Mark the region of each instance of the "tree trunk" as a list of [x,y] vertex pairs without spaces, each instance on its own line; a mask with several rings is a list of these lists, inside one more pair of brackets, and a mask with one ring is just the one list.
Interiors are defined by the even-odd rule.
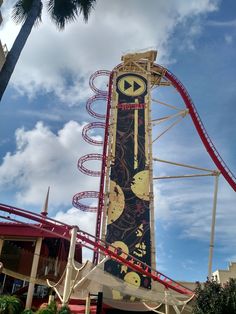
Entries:
[[25,21],[20,30],[19,34],[18,34],[10,51],[7,55],[6,60],[0,72],[0,102],[1,100],[3,95],[7,87],[9,81],[11,77],[17,62],[19,58],[21,53],[34,25],[41,10],[41,4],[42,6],[41,0],[33,0],[32,7]]

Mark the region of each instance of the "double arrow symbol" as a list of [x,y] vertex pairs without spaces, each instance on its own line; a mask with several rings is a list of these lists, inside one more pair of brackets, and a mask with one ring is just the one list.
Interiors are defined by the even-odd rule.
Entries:
[[122,76],[122,77],[118,79],[118,83],[117,86],[120,92],[128,96],[135,97],[140,95],[144,93],[146,89],[146,84],[145,80],[140,77],[133,75],[125,75],[127,76]]
[[125,91],[130,88],[133,88],[133,92],[137,91],[141,86],[142,85],[140,85],[135,81],[133,81],[131,85],[128,81],[124,80],[124,91]]

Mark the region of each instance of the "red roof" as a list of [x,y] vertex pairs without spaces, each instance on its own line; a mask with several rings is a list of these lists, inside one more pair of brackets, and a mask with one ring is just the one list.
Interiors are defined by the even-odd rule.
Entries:
[[7,222],[0,222],[0,236],[21,237],[34,237],[32,238],[40,237],[47,237],[54,238],[58,237],[50,232],[45,231],[45,230],[46,229],[50,230],[45,226],[43,227],[44,229],[40,229],[40,225],[38,224],[26,224]]

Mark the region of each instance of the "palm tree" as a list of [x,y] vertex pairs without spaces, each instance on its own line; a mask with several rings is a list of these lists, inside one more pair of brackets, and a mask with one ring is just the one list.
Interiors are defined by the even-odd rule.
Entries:
[[46,4],[41,0],[17,0],[17,1],[13,8],[13,12],[12,17],[16,23],[23,23],[20,31],[11,49],[6,58],[6,60],[0,72],[0,102],[3,95],[22,51],[29,35],[34,25],[35,25],[41,21],[41,17],[42,9],[45,4],[52,20],[55,23],[59,30],[63,30],[66,24],[70,22],[75,21],[80,14],[82,14],[85,22],[87,22],[90,13],[96,0],[45,0]]

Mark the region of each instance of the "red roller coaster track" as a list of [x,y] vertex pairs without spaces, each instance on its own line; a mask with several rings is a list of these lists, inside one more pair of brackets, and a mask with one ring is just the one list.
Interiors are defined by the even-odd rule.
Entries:
[[[103,155],[93,154],[82,156],[78,163],[79,169],[83,172],[90,175],[97,175],[99,172],[89,170],[83,166],[84,162],[94,159],[102,161],[100,184],[100,189],[99,193],[94,191],[81,192],[76,194],[73,199],[73,205],[78,208],[84,211],[97,211],[97,223],[95,236],[81,230],[77,231],[77,243],[94,251],[94,262],[97,262],[99,253],[106,255],[120,263],[124,264],[133,270],[138,272],[159,282],[167,288],[178,292],[182,294],[192,295],[193,292],[159,272],[153,269],[149,266],[120,250],[119,252],[108,243],[100,239],[101,220],[104,203],[104,187],[106,168],[108,138],[109,134],[109,126],[112,86],[112,82],[113,72],[103,71],[97,71],[90,79],[90,85],[93,91],[100,94],[91,98],[87,104],[87,108],[91,115],[97,118],[106,118],[105,123],[101,122],[94,122],[87,125],[83,131],[83,136],[86,141],[94,145],[103,145]],[[185,104],[188,109],[196,129],[208,153],[217,167],[234,191],[236,191],[236,179],[234,175],[227,166],[216,149],[205,129],[205,128],[187,91],[181,82],[169,71],[156,64],[156,66],[165,71],[163,78],[169,81],[174,86],[181,96]],[[16,219],[19,216],[25,220],[29,219],[31,228],[37,228],[47,233],[51,233],[56,236],[70,240],[70,234],[71,226],[41,215],[6,205],[0,204],[1,218],[14,222],[29,225],[29,223],[23,222]],[[103,75],[110,75],[108,97],[107,92],[99,90],[94,84],[94,78]],[[99,99],[107,99],[107,111],[105,116],[99,114],[93,111],[90,106],[92,102]],[[94,127],[105,128],[104,141],[98,141],[88,136],[87,132]],[[98,207],[93,207],[80,203],[80,199],[87,198],[95,198],[99,197]],[[32,221],[38,223],[32,225]]]
[[92,122],[86,125],[85,125],[82,131],[82,136],[84,140],[90,144],[94,145],[101,146],[103,145],[103,141],[100,141],[93,138],[88,135],[88,131],[95,128],[105,128],[105,124],[102,122]]
[[94,111],[91,107],[92,104],[96,101],[104,100],[107,101],[107,94],[99,94],[95,95],[88,99],[88,100],[86,104],[86,108],[88,113],[92,116],[98,119],[104,119],[106,118],[105,114],[101,114]]
[[191,98],[183,84],[179,81],[177,77],[173,74],[170,71],[166,70],[165,76],[172,84],[178,91],[184,101],[187,108],[188,108],[195,127],[207,151],[215,164],[226,180],[235,192],[236,190],[236,178],[230,170],[224,161],[215,147],[208,134],[203,124],[194,104]]
[[72,202],[73,206],[81,210],[82,211],[97,212],[97,206],[95,207],[87,205],[84,204],[80,202],[81,199],[94,198],[98,199],[99,193],[96,191],[83,191],[85,192],[80,192],[74,195],[73,198]]
[[[101,172],[99,198],[98,202],[96,230],[95,234],[98,239],[100,236],[101,224],[101,220],[104,203],[104,185],[106,169],[106,162],[109,126],[111,101],[112,83],[113,72],[105,71],[96,71],[90,78],[90,86],[93,91],[98,94],[89,99],[87,105],[87,109],[91,115],[97,118],[101,118],[104,116],[94,112],[91,108],[91,103],[98,99],[107,99],[107,106],[106,119],[105,123],[99,122],[94,122],[86,125],[83,131],[83,136],[86,141],[94,145],[103,145],[102,164]],[[193,121],[195,127],[207,151],[218,169],[235,192],[236,190],[236,179],[234,175],[227,166],[218,152],[210,138],[204,126],[189,94],[184,86],[175,75],[166,69],[156,64],[154,66],[160,69],[160,73],[164,73],[163,78],[170,82],[176,89],[181,96],[186,106]],[[94,82],[97,77],[103,75],[110,76],[108,93],[97,88]],[[105,127],[104,137],[104,141],[97,141],[87,135],[88,131],[97,127]],[[86,208],[82,206],[81,209],[88,211],[95,211],[94,207],[85,206]],[[95,172],[83,168],[84,172],[89,175],[95,175]],[[84,192],[86,196],[82,196],[81,193],[77,193],[77,202],[79,197],[83,198],[85,197],[89,197],[89,193]],[[98,258],[98,254],[97,250],[94,254],[93,262],[97,264]],[[114,70],[118,69],[123,64],[119,64]],[[81,172],[82,170],[82,164],[81,166]]]
[[90,76],[89,84],[90,88],[94,91],[95,94],[105,95],[106,97],[107,93],[107,90],[104,90],[106,91],[100,89],[95,86],[95,79],[100,76],[107,76],[109,77],[111,73],[111,71],[105,70],[99,70],[95,72]]
[[77,165],[79,170],[83,173],[87,175],[94,176],[100,177],[99,176],[101,175],[101,171],[90,170],[84,166],[84,163],[88,161],[97,161],[102,160],[102,154],[88,154],[83,156],[78,160],[78,164]]
[[[153,279],[155,281],[159,282],[167,288],[185,295],[193,295],[193,291],[187,288],[156,270],[151,269],[151,267],[143,263],[137,259],[125,253],[124,251],[120,250],[101,240],[88,233],[78,229],[77,236],[77,244],[88,248],[94,251],[98,251],[102,254],[111,258],[122,264],[126,265],[133,270]],[[70,231],[74,227],[53,219],[28,211],[14,207],[9,206],[4,204],[0,204],[0,218],[15,222],[41,230],[43,235],[44,231],[46,234],[50,233],[58,237],[66,239],[70,242]],[[16,217],[22,217],[24,221],[19,221]],[[31,222],[25,222],[27,219]],[[33,224],[32,222],[36,222],[38,224]]]

